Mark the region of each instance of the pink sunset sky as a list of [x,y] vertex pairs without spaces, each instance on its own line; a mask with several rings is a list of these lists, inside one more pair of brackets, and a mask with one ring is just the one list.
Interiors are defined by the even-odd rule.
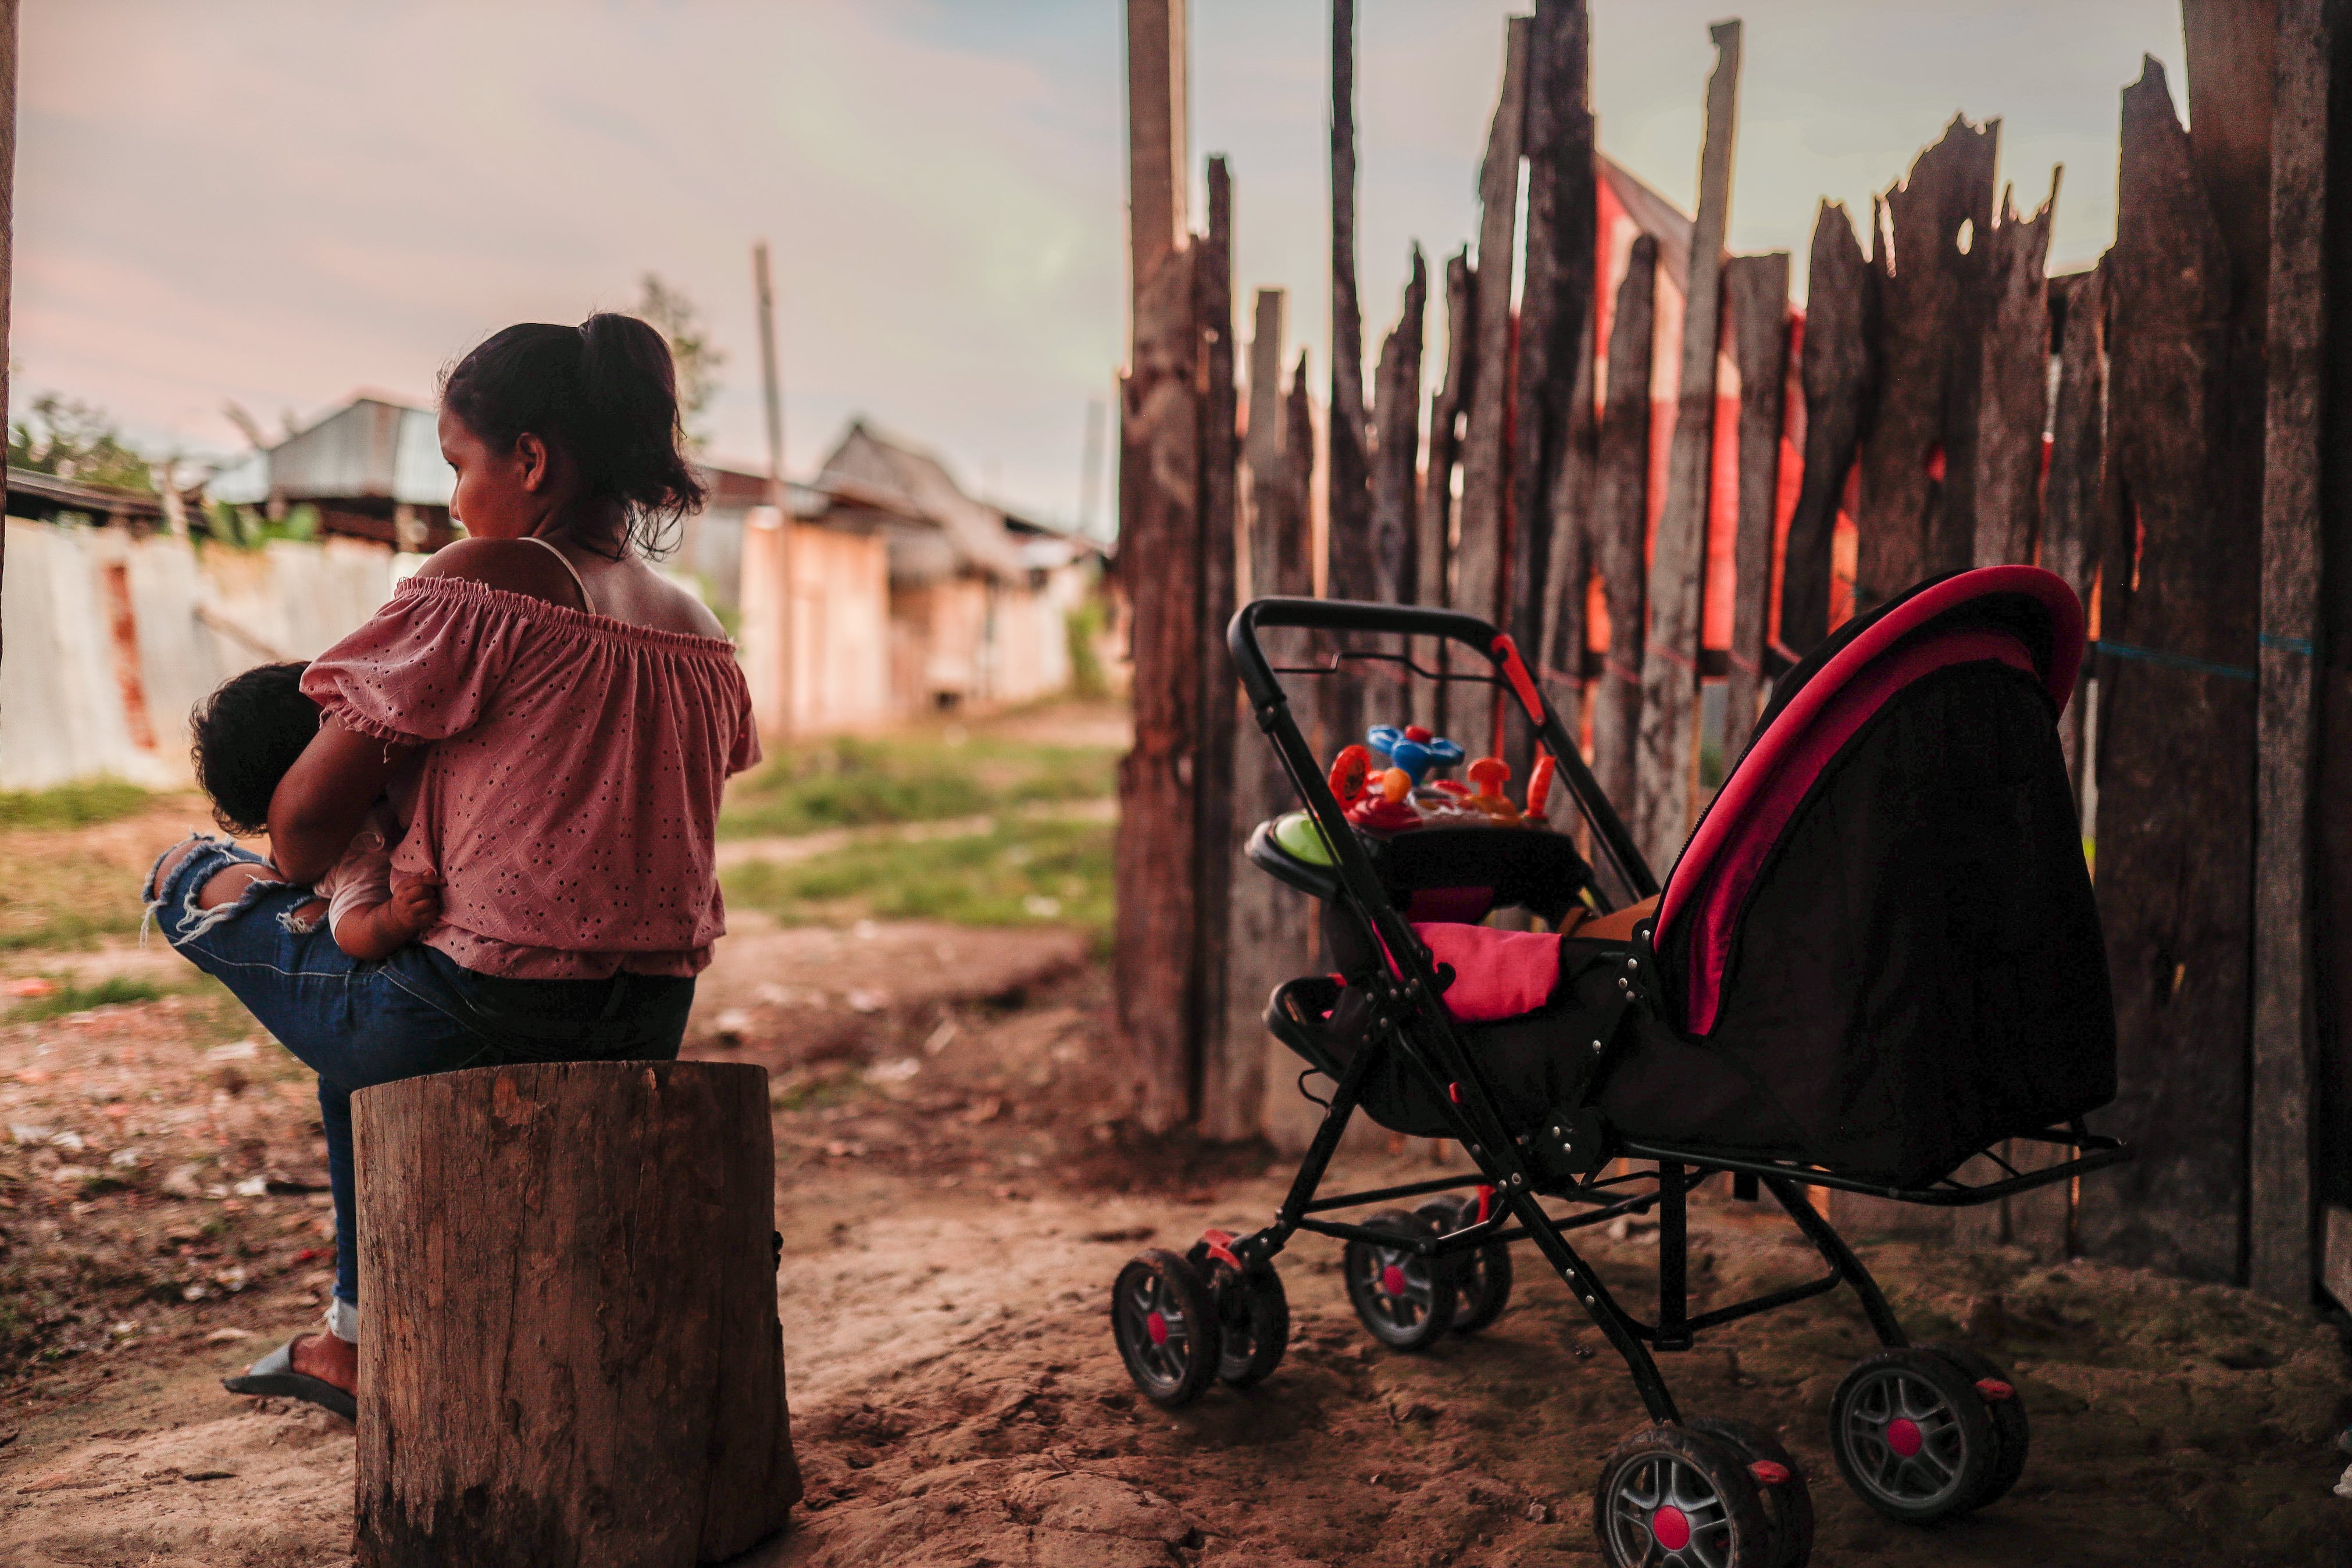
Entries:
[[[763,451],[749,248],[764,236],[775,249],[791,469],[805,473],[856,413],[938,449],[969,485],[1046,519],[1076,518],[1087,400],[1108,397],[1123,335],[1123,70],[1118,0],[883,0],[275,3],[32,0],[23,16],[12,358],[17,410],[48,389],[101,403],[148,449],[225,455],[243,444],[221,409],[232,398],[272,426],[317,414],[362,386],[428,402],[439,368],[498,326],[629,306],[648,269],[694,298],[728,360],[709,420],[714,455],[754,465]],[[2113,235],[2117,95],[2152,53],[2183,95],[2179,7],[2167,0],[1916,6],[1867,0],[1773,0],[1748,9],[1731,246],[1803,253],[1821,197],[1862,212],[1957,111],[2004,120],[2000,167],[2030,211],[2064,162],[2052,270],[2092,262]],[[1327,378],[1327,6],[1308,0],[1193,0],[1192,155],[1228,154],[1236,185],[1236,289],[1289,288],[1292,340]],[[1475,183],[1511,5],[1481,0],[1366,0],[1360,9],[1360,262],[1370,351],[1395,311],[1412,241],[1437,262],[1475,233]],[[1594,96],[1603,149],[1675,201],[1692,202],[1714,0],[1594,0]]]

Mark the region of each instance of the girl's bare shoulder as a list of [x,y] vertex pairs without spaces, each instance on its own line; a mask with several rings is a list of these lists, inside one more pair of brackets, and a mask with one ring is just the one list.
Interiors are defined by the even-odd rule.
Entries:
[[416,571],[419,578],[456,578],[524,595],[568,608],[585,609],[578,588],[560,559],[549,550],[524,540],[471,538],[453,542],[435,553]]

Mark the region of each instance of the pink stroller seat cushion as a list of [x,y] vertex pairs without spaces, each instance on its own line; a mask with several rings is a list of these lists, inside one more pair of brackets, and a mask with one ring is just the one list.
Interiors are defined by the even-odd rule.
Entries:
[[1412,928],[1430,952],[1433,965],[1450,966],[1456,977],[1442,998],[1454,1019],[1466,1023],[1492,1021],[1535,1012],[1547,1005],[1559,983],[1560,939],[1555,935],[1495,929],[1480,925],[1448,923],[1420,923]]

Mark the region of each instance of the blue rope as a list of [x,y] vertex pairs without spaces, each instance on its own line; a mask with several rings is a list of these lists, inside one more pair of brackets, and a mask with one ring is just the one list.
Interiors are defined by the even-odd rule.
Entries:
[[2147,649],[2105,639],[2091,645],[2102,654],[2143,662],[2173,668],[2251,682],[2258,678],[2254,669],[2210,662],[2159,650]]
[[2315,640],[2263,632],[2259,634],[2260,646],[2302,654],[2307,657],[2316,658],[2318,651]]

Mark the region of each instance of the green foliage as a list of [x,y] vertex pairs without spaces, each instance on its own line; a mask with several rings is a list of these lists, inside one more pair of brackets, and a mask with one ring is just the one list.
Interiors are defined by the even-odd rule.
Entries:
[[1108,747],[1045,746],[949,728],[882,737],[845,737],[795,743],[732,789],[718,828],[721,837],[786,835],[838,827],[941,820],[1031,804],[1102,798],[1112,791],[1116,753]]
[[213,538],[238,549],[257,549],[272,539],[308,541],[317,538],[320,525],[320,514],[314,505],[305,502],[289,507],[284,519],[272,521],[258,508],[215,501],[206,511],[206,528]]
[[119,976],[108,977],[89,988],[65,982],[50,994],[20,1001],[8,1010],[5,1021],[11,1024],[35,1021],[83,1011],[99,1006],[156,1000],[165,993],[149,981]]
[[721,879],[729,900],[794,924],[857,918],[937,919],[974,925],[1058,925],[1081,926],[1107,940],[1112,915],[1112,830],[1109,823],[1014,817],[998,821],[988,831],[950,837],[866,839],[797,862],[753,862],[733,868]]
[[641,278],[641,296],[635,313],[659,330],[669,345],[676,369],[680,417],[693,444],[699,448],[709,434],[699,419],[719,384],[714,372],[726,362],[727,355],[711,343],[695,304],[680,290],[675,289],[649,270]]
[[1100,596],[1091,594],[1066,615],[1066,628],[1073,695],[1086,698],[1099,698],[1108,691],[1106,677],[1096,645],[1103,633],[1108,619],[1107,603]]
[[9,465],[80,482],[147,494],[156,490],[148,461],[125,443],[110,415],[97,406],[48,391],[34,400],[28,418],[13,423],[8,429],[7,459]]
[[154,797],[142,787],[121,779],[101,778],[60,785],[36,791],[0,791],[0,830],[54,830],[91,826],[121,819],[143,810]]

